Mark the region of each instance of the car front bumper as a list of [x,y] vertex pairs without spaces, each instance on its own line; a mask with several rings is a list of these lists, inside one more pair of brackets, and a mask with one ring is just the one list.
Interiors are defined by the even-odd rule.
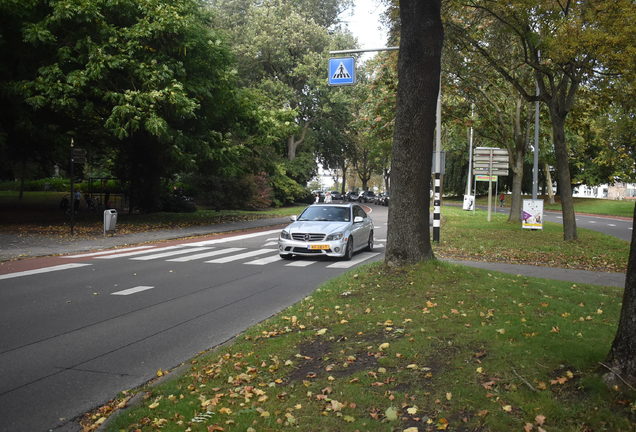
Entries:
[[348,238],[344,238],[339,240],[329,241],[309,242],[286,239],[279,238],[278,245],[280,255],[290,254],[302,256],[320,256],[343,257],[346,252],[346,247]]

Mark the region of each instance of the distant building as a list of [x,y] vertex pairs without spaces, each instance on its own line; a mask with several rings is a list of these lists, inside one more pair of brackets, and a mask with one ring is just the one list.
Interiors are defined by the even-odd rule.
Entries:
[[613,185],[605,184],[597,186],[592,186],[582,185],[576,186],[573,190],[573,196],[580,198],[594,198],[618,200],[627,199],[636,199],[636,183],[616,183]]

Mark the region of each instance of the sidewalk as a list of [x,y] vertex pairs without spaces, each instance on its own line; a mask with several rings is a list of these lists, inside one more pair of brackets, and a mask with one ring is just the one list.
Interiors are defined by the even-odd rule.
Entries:
[[42,236],[24,236],[0,233],[0,262],[19,258],[48,256],[83,252],[158,241],[168,240],[243,230],[263,228],[284,225],[289,223],[289,217],[280,217],[218,224],[165,230],[156,230],[145,232],[121,235],[117,234],[111,236],[86,239],[68,240]]
[[[21,258],[46,256],[77,253],[159,241],[253,229],[282,226],[290,222],[288,217],[281,217],[219,224],[166,230],[158,230],[139,233],[101,237],[92,239],[62,240],[49,237],[12,235],[0,233],[0,262]],[[621,287],[625,287],[625,273],[609,273],[526,265],[491,262],[448,260],[450,262],[500,272],[547,279]]]

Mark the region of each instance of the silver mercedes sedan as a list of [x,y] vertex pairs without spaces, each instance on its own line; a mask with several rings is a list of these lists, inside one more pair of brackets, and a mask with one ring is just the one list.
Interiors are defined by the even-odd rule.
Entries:
[[278,242],[280,256],[285,259],[290,259],[294,256],[324,256],[339,257],[350,260],[355,252],[362,249],[373,250],[373,221],[359,204],[347,204],[318,204],[307,207],[298,217],[291,216],[292,223],[282,230]]

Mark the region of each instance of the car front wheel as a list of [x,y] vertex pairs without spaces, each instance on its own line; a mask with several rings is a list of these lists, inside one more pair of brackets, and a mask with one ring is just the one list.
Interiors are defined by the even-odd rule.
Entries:
[[287,260],[291,260],[292,258],[292,254],[279,254],[280,258]]
[[353,242],[351,238],[349,238],[346,248],[344,258],[347,261],[352,259],[353,255]]
[[367,251],[371,251],[373,250],[374,242],[373,235],[373,231],[371,231],[369,235],[368,243],[366,249]]

